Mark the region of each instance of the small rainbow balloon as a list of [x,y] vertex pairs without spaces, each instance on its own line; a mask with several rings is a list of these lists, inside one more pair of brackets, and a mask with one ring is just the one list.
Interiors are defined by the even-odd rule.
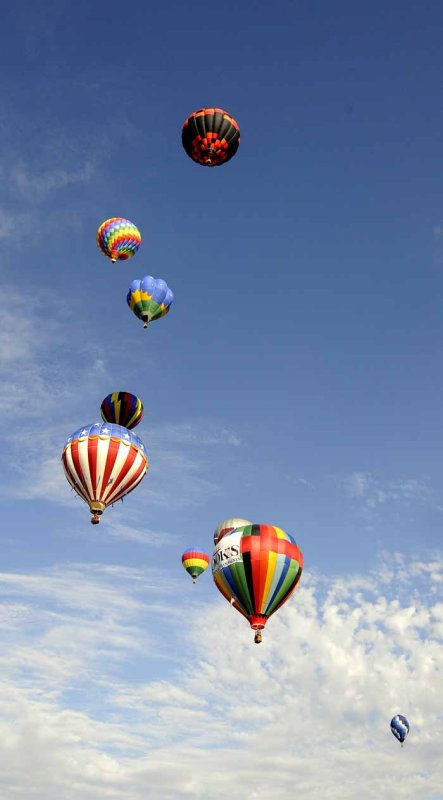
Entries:
[[184,568],[192,578],[194,584],[198,576],[203,573],[207,568],[210,562],[210,556],[196,548],[191,548],[183,553],[182,558],[182,564]]
[[132,257],[137,252],[141,242],[141,234],[137,227],[127,219],[119,217],[114,217],[103,222],[98,229],[97,234],[97,244],[103,254],[109,258],[114,263],[118,260],[126,260]]

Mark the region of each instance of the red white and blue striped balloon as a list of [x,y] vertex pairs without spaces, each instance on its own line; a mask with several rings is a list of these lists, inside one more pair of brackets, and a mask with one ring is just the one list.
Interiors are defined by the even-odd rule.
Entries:
[[141,439],[131,431],[119,425],[115,424],[97,422],[80,428],[69,437],[62,452],[62,462],[67,480],[80,497],[88,504],[92,515],[91,523],[97,524],[106,507],[121,499],[135,489],[146,474],[148,467],[146,451]]

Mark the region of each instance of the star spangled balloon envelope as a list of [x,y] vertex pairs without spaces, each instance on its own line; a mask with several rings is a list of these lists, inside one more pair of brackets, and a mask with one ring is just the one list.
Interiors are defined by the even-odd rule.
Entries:
[[212,560],[213,579],[218,589],[229,602],[249,620],[252,629],[259,630],[265,627],[268,618],[284,604],[294,591],[301,577],[303,566],[303,556],[292,536],[275,526],[259,524],[249,524],[238,528],[222,537],[215,548]]
[[133,490],[143,478],[148,468],[147,455],[142,441],[136,434],[120,425],[103,422],[98,422],[81,427],[69,436],[62,453],[62,460],[67,480],[83,500],[89,505],[93,523],[99,522],[99,518],[107,506],[122,498]]

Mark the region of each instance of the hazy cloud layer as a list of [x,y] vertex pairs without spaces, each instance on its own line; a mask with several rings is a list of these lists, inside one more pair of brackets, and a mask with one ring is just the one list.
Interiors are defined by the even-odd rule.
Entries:
[[[2,598],[0,619],[3,641],[1,664],[0,785],[4,797],[81,800],[166,798],[222,798],[241,785],[241,797],[288,800],[296,793],[303,798],[356,798],[363,787],[366,798],[385,798],[396,792],[400,779],[404,798],[439,797],[443,779],[441,756],[443,700],[441,690],[443,607],[441,600],[442,563],[440,559],[417,560],[386,554],[381,567],[365,576],[351,575],[334,579],[305,575],[297,595],[269,622],[262,646],[255,646],[246,622],[218,594],[210,604],[203,604],[179,582],[174,586],[164,574],[115,566],[85,565],[55,568],[39,573],[0,575]],[[389,731],[389,719],[398,712],[407,714],[412,730],[403,753]],[[164,658],[164,667],[157,670],[158,678],[144,680]]]

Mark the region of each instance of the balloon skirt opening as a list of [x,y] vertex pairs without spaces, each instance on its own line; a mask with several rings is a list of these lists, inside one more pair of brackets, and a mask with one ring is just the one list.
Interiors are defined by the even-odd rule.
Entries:
[[254,615],[251,615],[249,619],[250,625],[252,629],[256,631],[263,630],[266,624],[267,618],[266,616],[258,614]]

